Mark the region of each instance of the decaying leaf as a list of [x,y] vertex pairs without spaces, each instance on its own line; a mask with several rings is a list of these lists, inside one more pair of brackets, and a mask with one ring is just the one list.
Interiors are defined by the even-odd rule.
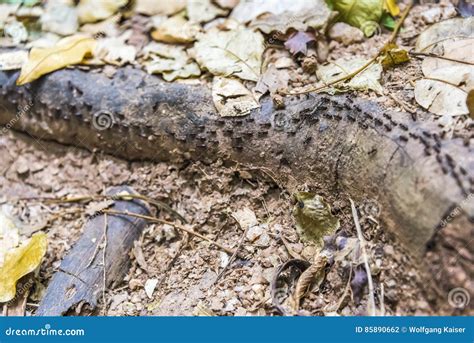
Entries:
[[22,22],[17,21],[13,21],[8,23],[4,25],[3,31],[4,35],[10,40],[13,45],[17,45],[22,42],[26,41],[28,37],[28,32],[26,28]]
[[343,21],[362,30],[367,37],[371,36],[376,32],[379,27],[379,22],[383,14],[384,0],[331,0],[330,2],[335,10],[339,12],[338,20]]
[[194,76],[199,76],[201,72],[198,65],[191,60],[183,47],[176,46],[160,43],[152,42],[144,48],[145,57],[147,60],[144,64],[148,73],[153,74],[162,74],[164,79],[167,81],[172,81],[178,78],[188,78]]
[[300,192],[295,194],[295,196],[297,203],[293,209],[293,213],[298,231],[302,237],[317,244],[321,244],[323,236],[333,234],[339,227],[339,219],[331,213],[331,208],[321,196],[306,192]]
[[461,19],[455,18],[433,25],[421,34],[417,42],[417,49],[429,54],[422,63],[422,68],[425,78],[416,82],[415,89],[415,100],[423,107],[433,113],[442,116],[452,116],[468,114],[467,97],[469,91],[474,88],[474,56],[471,49],[474,44],[474,21],[470,18]]
[[100,36],[111,37],[117,37],[120,33],[117,22],[118,23],[120,19],[120,15],[118,14],[99,22],[86,24],[81,26],[80,29],[81,32],[87,33],[96,37],[102,37]]
[[80,0],[80,1],[77,7],[80,23],[89,23],[94,22],[105,19],[116,13],[119,9],[127,4],[129,0],[103,0],[99,1],[91,0]]
[[42,233],[37,233],[30,238],[30,239],[19,246],[10,250],[6,253],[4,261],[0,268],[0,302],[7,302],[14,298],[16,293],[16,283],[20,278],[33,271],[38,267],[46,251],[47,245],[47,241],[46,234]]
[[249,26],[260,29],[263,32],[268,33],[275,31],[286,33],[290,28],[299,31],[305,31],[309,28],[318,29],[324,27],[328,22],[331,16],[331,12],[326,4],[323,0],[246,0],[240,2],[231,13],[231,17],[241,23],[246,23],[251,22]]
[[187,10],[187,15],[191,22],[202,23],[207,22],[219,16],[225,15],[228,12],[212,4],[210,0],[188,0],[186,8]]
[[287,88],[290,77],[289,73],[287,69],[278,69],[275,65],[271,64],[263,74],[262,74],[255,87],[254,90],[262,95],[268,92],[271,94],[277,94],[278,90]]
[[235,30],[231,31],[221,31],[216,28],[210,30],[200,36],[194,47],[195,57],[198,63],[215,75],[226,76],[235,76],[246,80],[257,81],[261,73],[262,56],[264,49],[264,41],[263,36],[259,33],[243,27],[239,27]]
[[12,70],[19,69],[27,62],[28,58],[28,52],[23,50],[19,50],[17,51],[2,53],[0,55],[0,70]]
[[127,31],[120,37],[100,39],[98,40],[93,52],[94,57],[98,58],[106,63],[118,66],[122,66],[125,64],[134,62],[137,52],[135,47],[130,45],[125,44],[125,42],[131,34],[131,31]]
[[308,44],[315,41],[315,36],[313,32],[308,32],[298,31],[290,36],[288,40],[283,45],[293,54],[301,53],[306,55],[307,53]]
[[[367,63],[367,61],[359,58],[349,59],[342,58],[328,64],[319,66],[316,73],[319,80],[321,80],[322,84],[328,84],[354,72]],[[347,82],[337,84],[333,87],[341,91],[349,89],[358,90],[373,90],[379,93],[383,93],[383,88],[379,82],[383,68],[380,64],[374,63],[363,71],[359,73]]]
[[309,292],[312,287],[318,288],[324,280],[325,276],[325,269],[328,263],[328,258],[323,254],[319,254],[315,256],[314,261],[301,275],[297,283],[295,288],[295,292],[293,298],[293,307],[294,311],[298,311],[301,300],[307,292]]
[[189,43],[195,40],[197,35],[200,31],[200,26],[194,23],[188,21],[181,15],[177,15],[165,20],[158,25],[151,35],[153,39],[159,41],[167,43]]
[[151,16],[160,14],[161,15],[172,15],[176,13],[185,9],[187,1],[185,0],[168,0],[164,1],[150,0],[136,0],[135,10],[136,12]]
[[242,83],[237,80],[228,78],[216,77],[214,80],[212,88],[212,96],[214,104],[220,115],[224,117],[231,117],[248,115],[252,109],[259,108],[259,104],[252,94]]
[[398,47],[395,43],[391,43],[386,46],[385,47],[382,55],[379,61],[384,69],[388,69],[395,66],[409,61],[409,55],[407,51]]
[[468,108],[469,113],[471,118],[474,119],[474,89],[473,89],[471,90],[470,90],[467,97],[466,104]]
[[75,35],[70,37],[67,37],[58,42],[54,47],[42,49],[38,48],[33,48],[30,52],[28,61],[22,68],[21,73],[17,81],[17,85],[22,85],[33,81],[44,75],[56,70],[58,70],[68,66],[81,63],[85,57],[91,55],[97,43],[94,39],[80,35]]

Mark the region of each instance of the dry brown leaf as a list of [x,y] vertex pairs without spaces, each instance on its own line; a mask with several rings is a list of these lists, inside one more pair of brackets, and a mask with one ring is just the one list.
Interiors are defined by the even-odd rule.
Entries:
[[151,35],[153,39],[159,41],[167,43],[188,43],[192,42],[196,39],[196,35],[200,32],[200,26],[191,22],[187,21],[184,17],[180,15],[175,16],[165,20],[158,25]]
[[214,104],[219,113],[223,117],[232,117],[248,115],[252,110],[258,108],[260,105],[249,90],[241,83],[238,80],[218,77],[215,77],[213,82],[212,91],[212,96]]
[[231,31],[221,31],[216,28],[211,29],[207,32],[199,37],[194,48],[196,61],[203,67],[215,75],[226,76],[235,76],[246,80],[257,81],[261,73],[262,56],[264,49],[264,41],[263,36],[259,33],[243,27],[239,27]]
[[20,75],[17,81],[17,85],[22,85],[33,81],[44,75],[56,70],[58,70],[68,66],[81,63],[85,57],[91,55],[97,43],[94,39],[81,35],[77,35],[65,38],[58,42],[54,47],[45,49],[33,48],[30,52],[28,61],[23,67]]

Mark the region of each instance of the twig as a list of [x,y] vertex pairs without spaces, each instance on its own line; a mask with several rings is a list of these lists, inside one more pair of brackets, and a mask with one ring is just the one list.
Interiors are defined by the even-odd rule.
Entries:
[[411,2],[404,11],[402,15],[392,33],[389,39],[379,50],[376,55],[367,62],[362,66],[353,72],[338,79],[332,81],[324,85],[316,87],[311,88],[307,90],[294,92],[289,92],[283,91],[282,94],[287,95],[293,95],[306,94],[312,92],[317,92],[330,87],[338,83],[349,80],[360,73],[366,69],[376,61],[378,57],[382,55],[386,49],[389,44],[394,43],[400,29],[410,10],[413,5]]
[[447,57],[439,55],[432,53],[427,53],[419,52],[409,51],[409,54],[418,57],[418,56],[427,57],[436,58],[453,62],[465,64],[470,65],[474,65],[474,63],[467,61],[460,60],[454,59]]
[[107,230],[108,224],[107,217],[107,213],[105,213],[104,216],[104,234],[103,232],[104,237],[103,258],[103,287],[102,291],[103,305],[103,315],[105,316],[107,312],[106,289],[106,251],[108,242],[107,237]]
[[[248,231],[250,227],[250,224],[244,231],[242,235],[238,245],[234,252],[229,259],[227,263],[223,269],[218,275],[215,281],[216,284],[221,277],[222,277],[237,255],[242,246]],[[242,228],[240,222],[232,215],[230,215],[236,222],[242,231]]]
[[185,227],[181,225],[168,221],[160,219],[155,217],[138,214],[127,212],[128,211],[123,212],[114,210],[105,209],[98,212],[103,213],[107,213],[113,215],[122,215],[134,217],[147,220],[153,222],[170,225],[178,229],[200,238],[208,242],[225,251],[230,254],[234,254],[234,250],[228,248],[205,236],[199,233]]
[[179,219],[184,223],[187,223],[186,219],[180,214],[174,210],[168,205],[161,201],[156,200],[145,196],[140,194],[117,194],[113,195],[91,195],[71,197],[61,197],[57,198],[47,197],[34,197],[20,198],[16,200],[29,201],[41,201],[47,203],[51,203],[55,204],[60,203],[68,203],[87,202],[101,200],[126,200],[135,199],[144,201],[150,204],[167,211]]
[[357,235],[360,242],[360,247],[362,252],[363,258],[368,280],[369,296],[369,300],[368,304],[369,310],[369,316],[375,316],[376,314],[375,302],[373,281],[369,264],[368,257],[366,250],[366,242],[363,236],[358,217],[357,210],[354,203],[352,199],[349,199],[351,204],[352,213],[357,232]]

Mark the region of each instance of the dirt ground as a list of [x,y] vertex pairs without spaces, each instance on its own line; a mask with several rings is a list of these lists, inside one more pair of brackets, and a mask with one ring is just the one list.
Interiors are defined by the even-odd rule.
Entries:
[[[251,243],[248,236],[244,239],[241,252],[245,259],[237,258],[216,283],[217,276],[228,262],[229,255],[196,238],[185,235],[168,225],[149,225],[131,254],[131,267],[129,273],[116,288],[106,290],[106,309],[102,302],[95,314],[138,316],[163,315],[279,315],[272,305],[270,283],[279,265],[292,258],[291,254],[311,261],[317,248],[309,243],[301,241],[296,231],[292,211],[294,202],[286,190],[280,188],[265,172],[245,166],[223,164],[205,165],[200,163],[178,166],[163,163],[129,162],[75,148],[36,140],[21,134],[10,132],[0,136],[0,202],[2,210],[17,218],[24,232],[41,229],[47,232],[49,244],[47,254],[41,266],[39,280],[27,303],[27,314],[33,315],[48,283],[65,255],[79,237],[87,217],[85,213],[67,213],[69,209],[81,206],[74,204],[66,206],[26,202],[15,203],[15,199],[22,197],[45,196],[53,197],[101,194],[111,185],[131,185],[137,192],[166,202],[194,225],[195,230],[234,250],[241,240],[242,230],[229,215],[239,209],[249,208],[256,213],[260,229]],[[450,313],[434,313],[428,302],[429,294],[424,293],[416,265],[393,239],[377,223],[376,217],[364,212],[367,204],[357,204],[362,215],[361,223],[368,246],[378,308],[383,307],[386,315],[425,315]],[[305,296],[299,315],[359,315],[367,313],[367,287],[357,296],[348,285],[349,276],[354,272],[354,262],[346,259],[329,265],[325,281]],[[349,201],[342,195],[337,198],[327,194],[335,215],[342,221],[337,237],[354,238],[356,234]],[[157,285],[150,298],[143,287],[149,279],[157,279]],[[161,212],[160,217],[170,220],[176,220]]]

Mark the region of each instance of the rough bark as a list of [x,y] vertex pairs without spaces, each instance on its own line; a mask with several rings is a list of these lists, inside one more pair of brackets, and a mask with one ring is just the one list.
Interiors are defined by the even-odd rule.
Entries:
[[[134,243],[140,236],[146,224],[146,220],[124,216],[101,215],[94,216],[85,224],[84,231],[82,236],[62,261],[59,270],[55,273],[37,310],[36,315],[41,316],[60,316],[85,305],[91,310],[95,309],[97,302],[103,291],[122,281],[129,269],[129,253]],[[146,205],[140,201],[117,201],[112,206],[114,210],[144,215],[149,215],[149,211]],[[108,191],[109,196],[125,191],[132,194],[132,190],[127,187],[114,187]],[[105,265],[103,259],[104,255],[105,248]],[[107,235],[105,240],[105,231]]]
[[[437,235],[443,234],[444,222],[455,208],[461,208],[459,215],[466,219],[467,225],[461,228],[461,236],[470,237],[473,231],[474,204],[471,197],[474,187],[473,137],[456,138],[444,137],[436,123],[430,119],[416,120],[409,114],[385,110],[372,102],[351,96],[305,95],[285,98],[285,108],[277,109],[269,98],[261,100],[261,108],[244,117],[232,118],[220,118],[212,104],[210,92],[206,87],[164,82],[158,78],[132,68],[123,68],[110,78],[98,73],[75,70],[63,70],[49,75],[29,85],[18,87],[14,86],[18,73],[0,73],[0,124],[25,132],[32,136],[102,151],[128,159],[167,160],[177,162],[188,160],[210,161],[220,157],[268,169],[287,187],[294,189],[296,185],[306,183],[323,192],[343,192],[357,200],[368,198],[377,201],[384,225],[393,232],[415,257],[424,257],[427,250],[433,250]],[[109,116],[115,123],[109,128],[99,131],[97,123]],[[472,244],[463,247],[473,256]]]

